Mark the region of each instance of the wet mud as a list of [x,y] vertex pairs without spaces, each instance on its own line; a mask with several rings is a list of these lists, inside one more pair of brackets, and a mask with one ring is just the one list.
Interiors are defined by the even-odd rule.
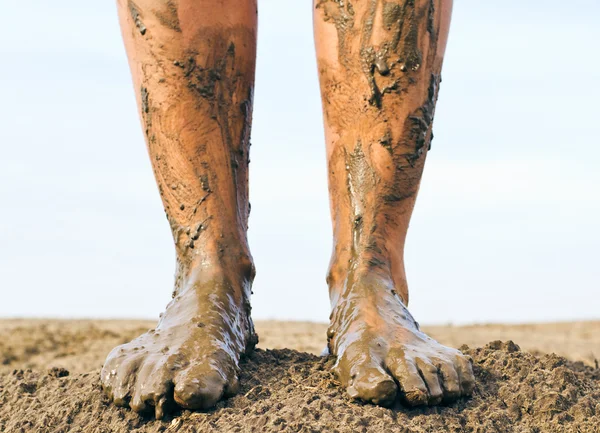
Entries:
[[[435,50],[437,43],[437,36],[435,30],[435,0],[430,0],[426,7],[421,6],[422,1],[416,0],[399,1],[371,0],[367,1],[366,12],[359,16],[356,12],[351,0],[318,0],[315,9],[322,11],[322,19],[326,22],[331,22],[336,26],[338,41],[338,55],[340,63],[350,70],[360,68],[369,84],[371,91],[369,103],[381,109],[383,105],[382,98],[387,93],[397,93],[415,84],[415,77],[413,73],[418,71],[424,63],[423,52],[423,44],[427,43],[431,48],[430,52]],[[421,23],[426,20],[427,37],[419,34]],[[356,44],[359,40],[359,50],[353,53],[350,47]]]
[[181,29],[178,14],[177,6],[173,0],[167,0],[165,9],[159,10],[155,10],[154,13],[157,18],[162,25],[173,30],[177,32],[181,32]]
[[496,341],[478,349],[463,348],[464,353],[472,357],[476,381],[474,397],[441,407],[408,409],[400,405],[384,408],[357,403],[348,398],[330,371],[334,359],[288,350],[257,350],[242,363],[241,386],[237,396],[218,403],[214,410],[200,412],[178,411],[161,422],[112,405],[100,390],[98,369],[85,373],[69,372],[63,368],[52,368],[51,364],[31,370],[15,368],[0,375],[0,431],[7,433],[36,432],[137,433],[172,432],[190,433],[203,432],[415,432],[570,432],[591,433],[600,431],[600,369],[577,362],[572,362],[556,355],[535,356],[520,350],[516,343]]
[[140,33],[142,36],[146,34],[147,29],[143,22],[138,8],[135,3],[131,0],[129,0],[128,3],[128,7],[135,25],[138,29]]

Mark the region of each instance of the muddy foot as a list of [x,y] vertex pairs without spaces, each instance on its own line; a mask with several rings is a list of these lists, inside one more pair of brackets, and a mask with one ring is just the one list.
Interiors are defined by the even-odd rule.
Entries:
[[238,389],[239,362],[241,355],[251,350],[257,342],[244,293],[248,291],[251,278],[241,278],[242,282],[235,286],[228,277],[218,276],[207,281],[191,284],[170,302],[156,329],[147,332],[129,343],[116,347],[108,356],[101,373],[102,385],[108,396],[119,406],[129,407],[137,412],[154,410],[158,420],[176,404],[187,409],[204,409],[212,407],[220,400],[236,393]]
[[374,277],[357,279],[340,297],[332,315],[332,321],[328,334],[330,352],[338,357],[334,370],[352,398],[386,406],[392,405],[398,395],[407,405],[434,405],[455,400],[462,396],[471,396],[474,386],[474,377],[470,359],[457,350],[443,346],[419,330],[418,325],[406,308],[390,282]]

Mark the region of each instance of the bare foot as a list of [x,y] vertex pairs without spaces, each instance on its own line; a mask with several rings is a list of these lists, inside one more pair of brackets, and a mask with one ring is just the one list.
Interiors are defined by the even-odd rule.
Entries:
[[204,409],[212,407],[221,399],[235,394],[238,389],[239,360],[242,355],[252,350],[258,340],[250,316],[249,305],[244,294],[248,292],[254,271],[250,268],[245,272],[209,272],[202,270],[196,274],[204,276],[188,284],[172,299],[155,330],[151,330],[131,342],[114,348],[108,356],[101,373],[102,384],[108,396],[118,405],[142,412],[154,409],[158,420],[176,404],[186,409]]
[[398,395],[406,403],[412,406],[423,405],[434,405],[455,400],[462,396],[471,396],[474,386],[474,377],[470,359],[457,350],[443,346],[419,330],[418,325],[406,308],[390,282],[377,276],[369,276],[346,282],[346,288],[337,299],[328,333],[328,343],[330,352],[338,357],[334,370],[352,398],[381,405],[391,405]]

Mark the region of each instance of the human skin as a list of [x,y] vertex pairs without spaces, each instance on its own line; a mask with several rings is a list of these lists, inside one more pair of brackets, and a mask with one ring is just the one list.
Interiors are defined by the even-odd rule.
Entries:
[[332,309],[328,338],[329,352],[337,357],[335,371],[351,397],[382,405],[389,405],[398,397],[410,405],[435,404],[472,394],[474,379],[470,360],[458,351],[441,345],[420,331],[418,324],[408,311],[408,289],[404,264],[405,240],[432,135],[432,126],[452,8],[452,0],[314,0],[314,31],[323,106],[329,177],[329,189],[334,238],[334,248],[327,279]]
[[254,269],[246,234],[250,209],[248,194],[249,141],[252,110],[256,50],[257,0],[118,0],[119,19],[131,70],[142,125],[156,180],[174,239],[177,263],[175,286],[172,298],[155,329],[122,346],[117,347],[109,354],[101,373],[102,387],[118,406],[129,406],[137,412],[153,410],[159,419],[176,404],[191,409],[208,408],[237,391],[240,357],[254,348],[257,340],[250,314],[250,298]]
[[[250,315],[250,298],[254,267],[247,240],[248,215],[248,172],[256,48],[257,0],[118,0],[118,11],[146,142],[163,204],[173,235],[177,261],[175,291],[156,328],[110,352],[101,373],[102,386],[115,404],[141,412],[153,410],[159,419],[176,405],[190,409],[207,409],[238,390],[240,359],[255,347],[257,339]],[[470,394],[474,385],[471,364],[459,351],[442,346],[419,331],[407,308],[408,296],[403,259],[404,242],[428,147],[452,2],[416,0],[354,0],[316,0],[315,5],[315,35],[324,110],[335,248],[328,279],[333,312],[327,345],[337,358],[336,371],[351,397],[382,405],[391,404],[398,394],[409,404],[434,404]]]

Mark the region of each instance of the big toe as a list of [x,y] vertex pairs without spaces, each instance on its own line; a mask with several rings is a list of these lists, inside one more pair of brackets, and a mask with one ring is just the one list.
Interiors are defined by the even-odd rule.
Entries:
[[379,366],[373,366],[361,367],[357,368],[352,377],[348,386],[347,390],[350,397],[379,405],[386,406],[391,405],[394,401],[396,397],[398,389],[394,379],[390,376]]
[[174,399],[181,407],[188,409],[208,409],[216,405],[216,403],[224,397],[231,386],[229,382],[233,382],[237,383],[237,377],[229,378],[228,375],[218,369],[212,368],[204,364],[200,364],[184,371],[179,374],[175,380]]

